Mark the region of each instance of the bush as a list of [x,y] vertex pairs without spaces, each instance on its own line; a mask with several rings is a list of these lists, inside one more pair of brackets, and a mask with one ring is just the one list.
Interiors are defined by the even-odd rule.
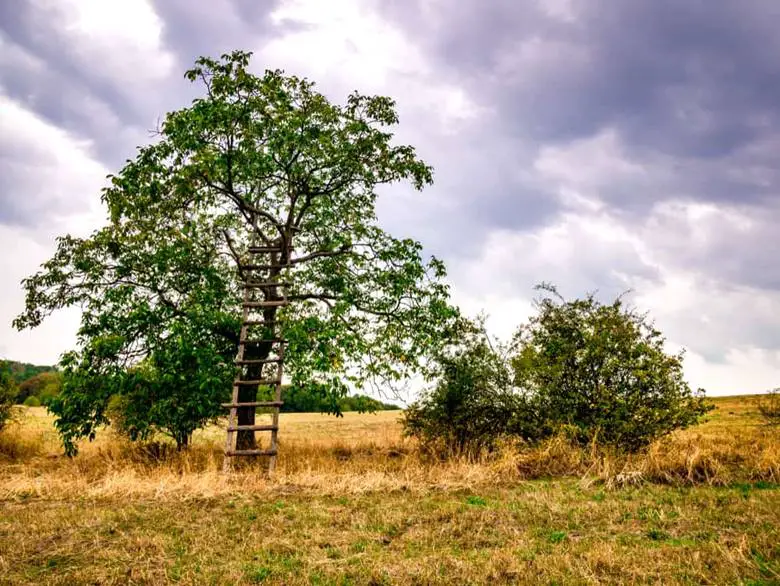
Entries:
[[402,419],[405,434],[418,439],[426,449],[445,455],[475,455],[484,450],[490,450],[502,439],[519,435],[517,422],[529,420],[517,415],[525,412],[523,397],[511,389],[511,372],[505,359],[491,347],[487,339],[483,337],[465,343],[451,355],[440,359],[437,384],[406,409]]
[[565,301],[551,285],[539,285],[543,295],[536,304],[539,313],[520,329],[515,339],[517,351],[512,361],[516,385],[527,390],[532,410],[538,418],[538,427],[534,430],[537,438],[551,436],[563,426],[569,427],[580,444],[596,441],[633,451],[670,432],[696,423],[712,406],[706,403],[701,389],[694,393],[683,379],[683,354],[664,353],[664,338],[643,315],[625,306],[620,297],[606,306],[590,295],[581,300]]
[[761,415],[770,423],[780,423],[780,388],[777,388],[770,391],[758,401],[758,408]]
[[103,338],[79,353],[66,353],[61,362],[63,369],[63,385],[58,395],[52,398],[47,406],[56,417],[55,422],[68,456],[77,454],[76,440],[85,437],[94,439],[98,425],[113,423],[121,433],[133,441],[148,439],[156,433],[168,434],[181,449],[188,445],[194,430],[213,422],[225,412],[219,404],[229,399],[234,370],[229,354],[233,351],[227,344],[217,347],[210,338],[192,335],[196,327],[174,328],[167,338],[156,346],[153,354],[127,369],[104,358],[116,351],[115,338]]
[[35,396],[29,396],[24,400],[23,405],[27,407],[38,407],[41,405],[41,401]]
[[713,407],[705,402],[701,389],[694,394],[682,377],[682,354],[665,354],[663,336],[640,314],[624,306],[621,298],[606,306],[590,295],[580,300],[565,302],[550,285],[541,285],[544,296],[536,302],[538,313],[518,332],[509,350],[510,360],[504,358],[505,351],[495,351],[484,335],[466,342],[453,354],[440,359],[437,384],[406,410],[403,420],[405,434],[417,438],[425,447],[441,454],[465,453],[472,455],[492,448],[504,438],[534,443],[562,433],[579,445],[596,442],[628,451],[638,450],[660,436],[695,423]]

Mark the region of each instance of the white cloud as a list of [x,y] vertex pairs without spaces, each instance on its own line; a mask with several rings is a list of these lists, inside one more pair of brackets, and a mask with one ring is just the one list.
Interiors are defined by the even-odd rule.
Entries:
[[99,192],[108,170],[89,157],[89,144],[49,124],[10,99],[0,95],[0,165],[5,173],[11,174],[17,190],[0,193],[0,204],[4,217],[10,210],[25,217],[31,227],[0,225],[0,273],[3,277],[3,286],[0,290],[0,354],[15,359],[39,363],[53,363],[61,352],[73,346],[78,322],[78,310],[69,310],[55,314],[40,327],[20,333],[11,328],[11,321],[24,308],[24,294],[19,281],[35,272],[41,263],[48,259],[54,251],[54,237],[67,232],[82,236],[97,225],[102,215],[99,203]]
[[617,183],[624,184],[643,179],[645,175],[645,170],[642,165],[630,159],[626,153],[616,132],[610,129],[605,129],[594,136],[584,139],[576,140],[563,146],[543,146],[533,163],[534,169],[548,182],[559,185],[559,189],[569,189],[577,191],[589,198],[598,198],[601,190]]
[[[301,26],[270,41],[260,49],[258,63],[269,63],[315,80],[325,80],[324,90],[335,93],[334,99],[341,101],[352,91],[390,95],[399,100],[399,111],[418,115],[423,110],[428,122],[437,121],[437,130],[447,133],[456,132],[459,123],[470,121],[482,113],[461,87],[441,83],[419,49],[402,32],[358,0],[324,3],[317,0],[287,0],[270,17],[277,26],[291,21]],[[407,129],[419,120],[407,120]]]
[[574,0],[537,0],[540,7],[544,13],[551,17],[567,23],[574,22],[576,19],[576,6]]
[[119,86],[141,84],[160,80],[169,75],[175,62],[172,56],[162,49],[162,38],[163,24],[148,0],[124,0],[120,2],[107,2],[103,0],[34,0],[36,8],[43,13],[55,14],[60,23],[57,32],[65,37],[85,67],[99,72]]
[[685,372],[689,379],[695,386],[704,388],[708,395],[728,395],[748,393],[761,393],[780,386],[780,352],[748,347],[729,350],[724,362],[714,364],[691,352],[685,356]]
[[19,332],[11,327],[11,322],[24,308],[24,292],[20,284],[22,279],[27,277],[35,271],[39,265],[50,257],[52,252],[52,240],[45,242],[30,237],[29,232],[19,228],[0,225],[0,249],[3,253],[0,257],[0,272],[3,276],[3,286],[0,290],[0,357],[38,364],[54,364],[62,352],[75,346],[75,336],[79,321],[79,311],[75,309],[61,311],[48,318],[42,325],[35,329]]
[[59,128],[48,123],[13,100],[0,94],[0,167],[3,171],[4,181],[14,185],[14,190],[0,193],[0,202],[4,211],[0,216],[0,221],[7,215],[19,217],[36,227],[36,232],[44,234],[51,230],[50,222],[56,217],[59,221],[71,216],[96,214],[99,192],[108,170],[89,156],[90,143],[76,138]]

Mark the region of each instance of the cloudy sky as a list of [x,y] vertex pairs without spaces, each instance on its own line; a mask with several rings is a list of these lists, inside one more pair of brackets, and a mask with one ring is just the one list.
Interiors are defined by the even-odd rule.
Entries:
[[396,187],[381,195],[380,219],[395,235],[416,238],[448,264],[455,298],[467,312],[487,311],[492,332],[506,337],[529,312],[535,282],[554,281],[568,297],[596,290],[605,298],[631,288],[634,305],[649,311],[669,339],[671,349],[687,348],[686,371],[690,382],[715,394],[763,390],[780,384],[780,236],[774,228],[780,220],[780,9],[776,0],[458,0],[289,0],[116,0],[10,0],[0,7],[0,357],[50,364],[73,343],[78,316],[74,311],[58,315],[36,330],[18,333],[9,324],[24,304],[19,281],[50,256],[60,233],[86,234],[104,220],[98,197],[105,178],[151,138],[149,132],[166,111],[187,105],[194,90],[181,76],[199,54],[216,56],[232,49],[253,50],[255,69],[278,68],[313,79],[332,100],[341,101],[352,89],[396,98],[402,119],[398,139],[414,144],[436,171],[436,185],[420,194]]

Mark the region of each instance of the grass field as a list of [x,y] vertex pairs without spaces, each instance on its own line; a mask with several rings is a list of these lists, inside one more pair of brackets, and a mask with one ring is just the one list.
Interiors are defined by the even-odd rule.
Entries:
[[132,446],[104,430],[73,459],[63,458],[50,417],[40,408],[29,409],[19,424],[0,434],[0,584],[469,584],[492,583],[551,584],[780,584],[780,429],[762,424],[753,397],[716,399],[717,408],[703,425],[670,436],[640,455],[628,458],[598,449],[573,449],[562,437],[530,450],[507,449],[480,462],[431,460],[401,436],[396,413],[348,414],[342,419],[316,415],[282,414],[278,472],[270,482],[250,468],[226,476],[221,474],[223,433],[216,427],[199,433],[190,452],[180,455],[164,446]]

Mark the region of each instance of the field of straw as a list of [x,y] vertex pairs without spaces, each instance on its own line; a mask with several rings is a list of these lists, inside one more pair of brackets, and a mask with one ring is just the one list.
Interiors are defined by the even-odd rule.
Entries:
[[43,408],[26,409],[19,422],[0,434],[0,584],[474,584],[485,583],[574,584],[780,584],[780,430],[761,421],[754,397],[718,399],[706,423],[661,440],[640,455],[624,456],[598,448],[576,449],[562,437],[531,449],[507,448],[480,461],[436,460],[401,436],[397,411],[372,414],[347,413],[343,419],[313,414],[281,414],[280,455],[275,476],[270,480],[250,465],[229,475],[221,474],[224,433],[217,426],[198,433],[189,451],[178,453],[166,442],[134,446],[104,429],[94,442],[84,442],[77,458],[64,458],[50,417]]

